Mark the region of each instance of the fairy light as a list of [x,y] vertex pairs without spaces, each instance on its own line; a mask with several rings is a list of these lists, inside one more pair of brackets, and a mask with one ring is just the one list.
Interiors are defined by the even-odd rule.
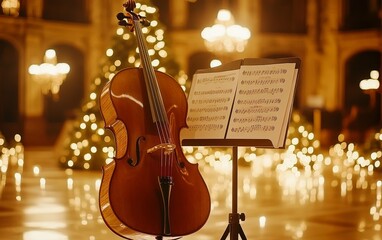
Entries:
[[123,37],[124,40],[129,40],[130,39],[130,35],[128,34],[124,34]]
[[117,29],[116,34],[120,36],[124,33],[124,29],[121,27]]
[[43,190],[46,188],[46,179],[44,178],[40,178],[40,189]]
[[33,168],[33,172],[34,176],[38,176],[40,172],[40,170],[39,166],[34,166]]
[[67,188],[68,190],[72,190],[73,188],[73,184],[74,182],[72,178],[68,178],[67,181]]
[[259,219],[259,224],[260,228],[265,228],[267,218],[264,216],[260,216]]
[[113,56],[114,52],[113,49],[109,48],[108,50],[107,48],[106,55],[109,57]]
[[157,27],[158,25],[158,21],[154,20],[150,22],[151,27]]

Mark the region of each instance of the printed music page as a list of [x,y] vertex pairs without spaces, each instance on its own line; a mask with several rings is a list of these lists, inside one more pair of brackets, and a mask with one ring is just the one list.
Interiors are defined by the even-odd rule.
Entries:
[[300,59],[296,58],[272,59],[265,59],[249,58],[232,62],[215,68],[199,70],[194,76],[188,99],[188,105],[187,124],[189,128],[181,131],[181,139],[187,144],[200,144],[212,146],[252,146],[280,148],[284,146],[293,105],[294,94],[300,65]]
[[279,63],[281,64],[259,65],[243,65],[240,72],[236,95],[230,120],[226,139],[267,139],[271,140],[273,147],[278,148],[284,145],[284,135],[282,135],[286,130],[287,125],[292,107],[295,82],[297,75],[295,71],[295,63]]
[[238,70],[230,70],[221,72],[195,74],[188,99],[188,107],[187,124],[189,128],[182,130],[182,137],[194,139],[224,139],[235,94],[237,84]]

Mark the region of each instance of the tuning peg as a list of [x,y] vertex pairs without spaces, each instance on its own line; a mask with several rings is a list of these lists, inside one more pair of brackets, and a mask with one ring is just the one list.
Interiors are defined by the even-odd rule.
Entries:
[[150,25],[150,21],[146,20],[145,18],[141,18],[140,21],[141,24],[145,27],[151,26]]
[[126,26],[124,27],[131,26],[133,25],[124,20],[121,20],[117,23],[121,26]]
[[127,16],[121,12],[119,12],[116,16],[118,20],[122,20],[126,18],[128,18],[128,16]]
[[131,24],[127,21],[124,19],[131,19],[131,17],[129,16],[127,16],[121,12],[116,15],[116,16],[119,21],[118,20],[118,24],[121,26],[126,26],[124,27],[131,26],[133,25]]

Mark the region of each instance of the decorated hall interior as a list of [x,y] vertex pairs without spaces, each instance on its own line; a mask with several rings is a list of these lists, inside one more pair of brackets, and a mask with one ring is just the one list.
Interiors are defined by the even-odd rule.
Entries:
[[[179,235],[185,240],[244,239],[256,240],[295,239],[382,240],[382,102],[379,72],[382,68],[382,1],[374,0],[84,0],[0,0],[0,238],[11,240],[53,240],[174,239]],[[198,73],[217,74],[214,70],[238,61],[257,63],[262,67],[270,62],[283,63],[298,59],[298,68],[294,69],[296,85],[291,88],[290,109],[283,124],[282,147],[263,146],[256,141],[243,141],[244,147],[234,141],[220,145],[208,140],[181,141],[184,125],[194,119],[185,115],[194,101],[185,102],[194,94]],[[152,181],[137,174],[130,174],[148,164],[151,173],[157,154],[161,161],[176,161],[156,175],[153,190],[145,189]],[[160,209],[147,205],[149,213],[145,221],[137,216],[130,227],[130,212],[152,197],[158,197]],[[152,128],[163,122],[170,128],[169,136],[155,136],[151,147]],[[120,98],[133,103],[139,109],[131,112],[128,106],[113,110]],[[128,72],[141,81],[137,84],[118,82]],[[148,222],[158,213],[162,232],[158,233]],[[193,224],[197,218],[202,223],[195,229],[176,232]],[[208,93],[215,93],[221,86],[217,80]],[[120,178],[136,176],[134,181],[121,182]],[[176,101],[176,107],[167,107],[168,101]],[[167,89],[165,94],[155,91],[157,87]],[[141,237],[147,226],[150,237]],[[142,230],[135,228],[137,222],[143,222]],[[216,120],[211,113],[202,119]],[[202,184],[195,187],[189,177]],[[146,133],[140,135],[134,140],[137,130]],[[181,182],[187,189],[178,192]],[[204,219],[199,206],[207,211]],[[172,84],[163,84],[169,77]],[[142,88],[149,85],[147,93]]]

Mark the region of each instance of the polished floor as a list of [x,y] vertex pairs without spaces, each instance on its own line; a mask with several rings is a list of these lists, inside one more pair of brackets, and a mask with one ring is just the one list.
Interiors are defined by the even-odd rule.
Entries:
[[[354,174],[346,170],[342,172],[334,171],[330,168],[318,172],[304,173],[300,171],[276,171],[269,168],[258,159],[251,167],[239,167],[239,191],[238,211],[246,214],[246,219],[240,223],[248,240],[292,239],[327,240],[382,240],[381,173],[376,171],[372,173],[366,171]],[[0,240],[105,240],[122,239],[110,231],[103,222],[98,209],[98,190],[102,172],[63,170],[57,166],[57,158],[51,148],[26,148],[23,157],[10,159],[6,168],[3,160],[1,172],[0,199]],[[203,167],[201,171],[208,185],[212,199],[212,211],[209,219],[201,230],[182,239],[188,240],[205,240],[220,239],[228,223],[228,215],[231,211],[231,174],[230,167]]]

